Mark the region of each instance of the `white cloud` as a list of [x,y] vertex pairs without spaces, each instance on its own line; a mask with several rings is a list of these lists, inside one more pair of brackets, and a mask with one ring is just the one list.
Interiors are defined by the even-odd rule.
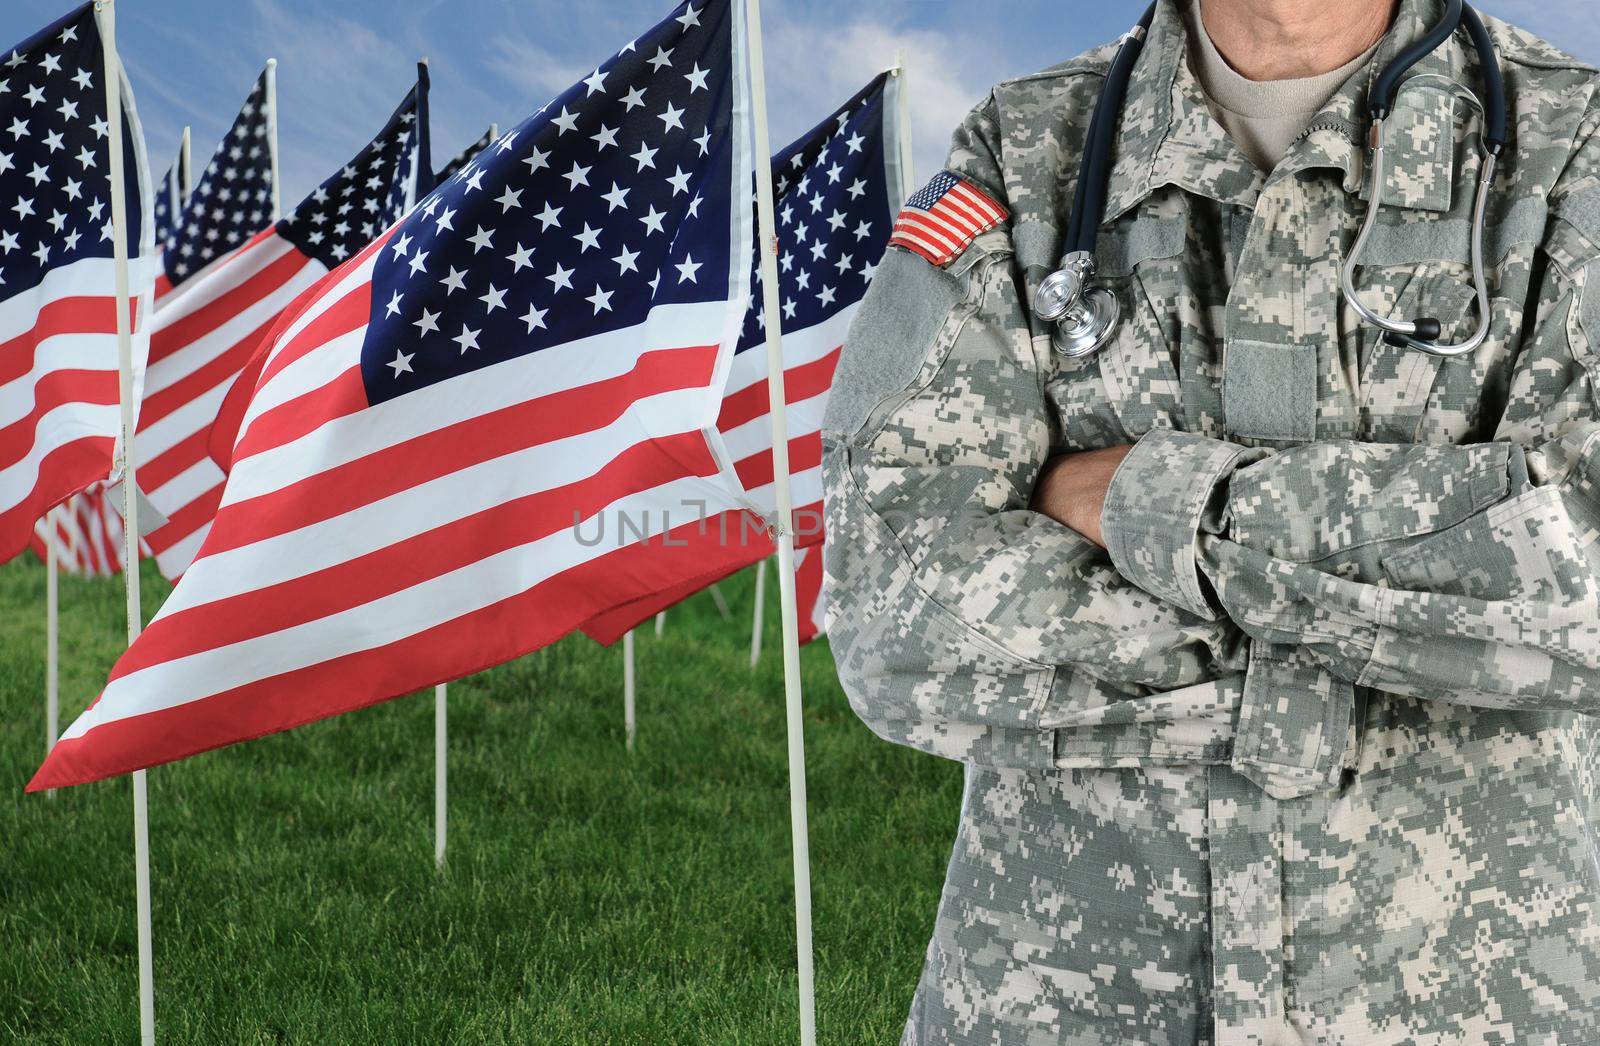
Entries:
[[972,45],[959,43],[951,34],[929,29],[907,29],[878,18],[862,17],[839,23],[804,14],[802,5],[776,7],[764,26],[775,151],[800,135],[882,70],[893,65],[898,51],[903,51],[910,93],[912,133],[918,182],[924,180],[943,165],[952,131],[991,86],[980,74],[960,75],[954,71],[987,68],[991,63],[974,60]]

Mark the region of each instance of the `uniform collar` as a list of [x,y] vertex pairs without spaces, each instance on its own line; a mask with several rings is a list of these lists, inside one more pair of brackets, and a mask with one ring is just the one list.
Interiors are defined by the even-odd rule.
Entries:
[[[1190,0],[1161,0],[1145,46],[1130,80],[1118,132],[1105,216],[1108,222],[1136,205],[1156,190],[1169,185],[1221,202],[1252,207],[1270,177],[1257,170],[1212,115],[1187,57],[1188,40],[1181,5]],[[1370,61],[1329,99],[1270,175],[1273,182],[1316,167],[1340,170],[1346,192],[1365,195],[1363,176],[1367,134],[1366,101],[1370,84],[1394,55],[1443,15],[1443,0],[1400,0],[1395,22]],[[1454,170],[1453,102],[1445,90],[1416,86],[1402,90],[1389,120],[1385,203],[1427,210],[1448,211]],[[1414,65],[1408,76],[1434,72],[1458,81],[1465,56],[1455,35]]]

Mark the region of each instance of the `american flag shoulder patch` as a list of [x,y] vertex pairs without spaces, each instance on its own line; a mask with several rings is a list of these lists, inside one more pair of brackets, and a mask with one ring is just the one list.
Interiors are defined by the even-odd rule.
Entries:
[[936,266],[944,267],[960,256],[976,237],[996,227],[1008,217],[1008,211],[985,191],[966,179],[947,170],[939,173],[925,186],[907,200],[896,221],[889,243],[912,251]]

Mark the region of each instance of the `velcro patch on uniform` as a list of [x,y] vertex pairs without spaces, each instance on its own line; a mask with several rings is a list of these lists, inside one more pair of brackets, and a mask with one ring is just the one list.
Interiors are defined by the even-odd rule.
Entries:
[[890,243],[912,251],[936,266],[945,267],[960,256],[976,237],[996,227],[1008,217],[1008,210],[972,182],[947,170],[939,173],[925,186],[907,200],[894,225]]

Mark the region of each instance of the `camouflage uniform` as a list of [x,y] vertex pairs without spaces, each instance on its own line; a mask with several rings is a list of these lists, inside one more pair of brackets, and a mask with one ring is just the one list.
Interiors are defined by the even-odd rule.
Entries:
[[[848,340],[825,431],[833,650],[855,709],[883,737],[968,764],[964,811],[907,1043],[1588,1043],[1600,1041],[1599,731],[1600,665],[1600,286],[1600,102],[1595,71],[1511,26],[1490,22],[1509,91],[1511,135],[1489,203],[1487,241],[1493,329],[1481,351],[1452,363],[1386,344],[1340,300],[1337,270],[1363,213],[1365,90],[1379,67],[1442,12],[1439,0],[1406,0],[1371,65],[1336,94],[1269,176],[1255,170],[1212,117],[1186,60],[1180,8],[1163,0],[1123,109],[1097,260],[1124,313],[1115,341],[1088,359],[1058,357],[1028,303],[1056,260],[1084,135],[1111,48],[997,87],[957,133],[948,167],[1008,207],[1010,217],[942,267],[892,246]],[[1479,163],[1475,120],[1441,89],[1410,85],[1391,119],[1387,206],[1358,280],[1364,299],[1396,316],[1437,315],[1450,341],[1473,329],[1468,220]],[[1042,466],[1051,455],[1132,442],[1102,516],[1110,554],[1026,506]],[[1469,41],[1460,33],[1414,69],[1481,83]]]

